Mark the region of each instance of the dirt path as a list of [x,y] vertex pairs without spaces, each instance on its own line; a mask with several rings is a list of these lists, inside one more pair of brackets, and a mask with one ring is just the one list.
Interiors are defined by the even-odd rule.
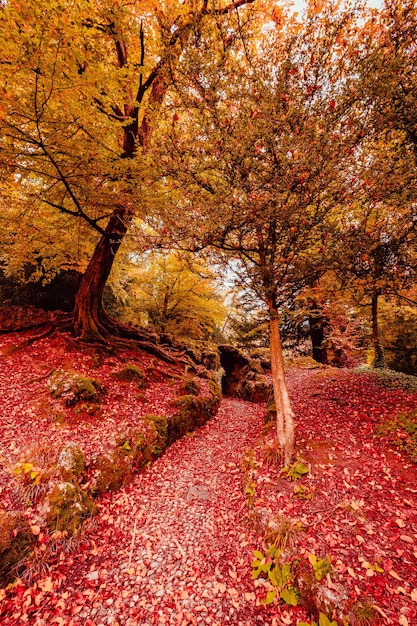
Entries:
[[235,400],[225,399],[216,417],[191,437],[186,437],[172,446],[147,472],[137,477],[127,489],[102,501],[101,511],[95,522],[96,528],[79,547],[77,553],[67,556],[66,561],[53,571],[53,588],[48,591],[47,575],[36,591],[25,596],[40,605],[27,621],[17,611],[2,622],[5,626],[24,623],[37,624],[134,625],[148,626],[159,624],[179,625],[194,624],[247,626],[266,623],[254,605],[253,586],[249,570],[253,547],[248,529],[242,522],[245,507],[240,460],[247,447],[251,445],[262,425],[262,411],[260,407]]

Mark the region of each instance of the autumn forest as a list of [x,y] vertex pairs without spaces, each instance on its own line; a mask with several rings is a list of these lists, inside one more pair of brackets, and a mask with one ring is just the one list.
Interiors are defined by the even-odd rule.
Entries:
[[221,0],[0,0],[0,621],[6,625],[217,626],[371,626],[381,624],[417,625],[417,9],[414,0],[357,1]]

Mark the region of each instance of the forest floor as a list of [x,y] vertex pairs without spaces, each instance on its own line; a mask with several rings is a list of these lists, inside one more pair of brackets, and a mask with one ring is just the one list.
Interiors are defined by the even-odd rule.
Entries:
[[[219,413],[200,429],[173,444],[166,452],[122,490],[100,497],[97,515],[85,524],[83,533],[62,541],[46,562],[41,562],[46,533],[28,515],[39,544],[38,558],[14,584],[0,591],[0,623],[5,626],[25,624],[40,626],[47,624],[97,626],[209,625],[216,626],[295,625],[310,618],[307,608],[289,606],[276,597],[269,605],[262,602],[273,586],[262,578],[252,581],[253,550],[266,551],[265,537],[269,532],[293,568],[312,570],[303,577],[311,586],[326,588],[326,597],[346,607],[350,623],[417,625],[417,467],[406,453],[389,445],[394,431],[405,449],[409,433],[400,427],[377,434],[381,426],[401,414],[410,414],[417,406],[417,391],[397,387],[396,381],[350,370],[289,368],[287,377],[297,421],[297,457],[309,471],[298,480],[289,480],[274,462],[273,431],[264,432],[264,406],[224,397]],[[154,383],[144,396],[119,387],[108,374],[117,366],[114,356],[95,363],[94,374],[113,386],[98,418],[82,415],[77,422],[48,418],[45,377],[56,366],[92,368],[92,354],[70,353],[64,341],[45,339],[21,350],[12,349],[17,339],[9,336],[1,337],[0,381],[3,478],[0,482],[2,505],[6,510],[18,504],[10,484],[10,466],[27,458],[27,451],[43,444],[56,451],[65,439],[79,441],[88,454],[107,446],[118,426],[129,424],[144,412],[167,411],[173,388],[163,382]]]

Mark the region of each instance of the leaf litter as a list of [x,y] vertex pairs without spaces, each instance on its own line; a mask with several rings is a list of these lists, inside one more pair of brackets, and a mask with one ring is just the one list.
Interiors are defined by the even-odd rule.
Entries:
[[[146,471],[138,475],[121,491],[101,497],[98,513],[71,546],[56,550],[44,568],[0,591],[0,617],[4,626],[57,624],[95,626],[205,625],[236,626],[295,624],[309,617],[304,609],[284,605],[278,601],[268,606],[261,605],[266,589],[251,578],[252,551],[262,545],[267,522],[277,518],[300,522],[302,529],[292,538],[300,555],[331,559],[330,584],[343,583],[351,603],[367,597],[377,609],[381,624],[417,624],[417,467],[375,434],[375,428],[382,420],[416,408],[416,393],[386,387],[373,376],[345,370],[308,371],[294,368],[289,371],[289,385],[297,420],[297,454],[311,469],[300,481],[305,488],[295,496],[294,483],[272,465],[258,462],[252,473],[255,485],[254,510],[267,519],[262,526],[250,523],[242,460],[250,449],[256,454],[263,439],[263,406],[224,397],[219,414],[192,436],[178,441]],[[119,426],[146,412],[168,411],[171,388],[165,384],[151,387],[144,406],[135,394],[120,393],[110,374],[115,368],[115,357],[110,358],[93,374],[106,380],[116,397],[102,407],[102,419],[71,421],[59,428],[39,409],[45,398],[41,367],[58,367],[71,358],[62,345],[45,340],[0,360],[2,430],[2,461],[18,461],[24,451],[47,438],[53,447],[70,438],[78,441],[87,454],[106,446]],[[91,373],[91,354],[77,355],[77,367]],[[11,507],[5,471],[0,485],[4,504]],[[45,531],[33,523],[40,544]],[[5,347],[10,338],[2,338]]]

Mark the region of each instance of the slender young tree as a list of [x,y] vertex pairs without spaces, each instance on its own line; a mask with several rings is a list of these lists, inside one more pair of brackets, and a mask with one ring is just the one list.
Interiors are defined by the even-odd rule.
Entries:
[[[269,20],[255,47],[243,49],[232,69],[224,65],[202,80],[199,64],[204,65],[204,50],[199,51],[201,58],[192,57],[194,81],[175,95],[177,106],[164,147],[165,176],[176,175],[169,196],[177,208],[172,230],[192,247],[212,246],[232,260],[231,268],[239,275],[239,281],[257,294],[268,310],[273,388],[277,414],[277,432],[285,464],[290,463],[293,454],[295,437],[294,420],[285,379],[280,333],[279,308],[288,286],[300,280],[300,272],[321,256],[322,236],[329,216],[347,200],[350,172],[354,163],[354,154],[363,137],[363,126],[356,121],[356,99],[352,84],[354,80],[353,60],[355,13],[351,8],[341,13],[332,2],[318,12],[316,3],[310,2],[301,22],[277,10]],[[188,191],[185,195],[178,190],[178,182]],[[186,135],[194,137],[191,145]]]

